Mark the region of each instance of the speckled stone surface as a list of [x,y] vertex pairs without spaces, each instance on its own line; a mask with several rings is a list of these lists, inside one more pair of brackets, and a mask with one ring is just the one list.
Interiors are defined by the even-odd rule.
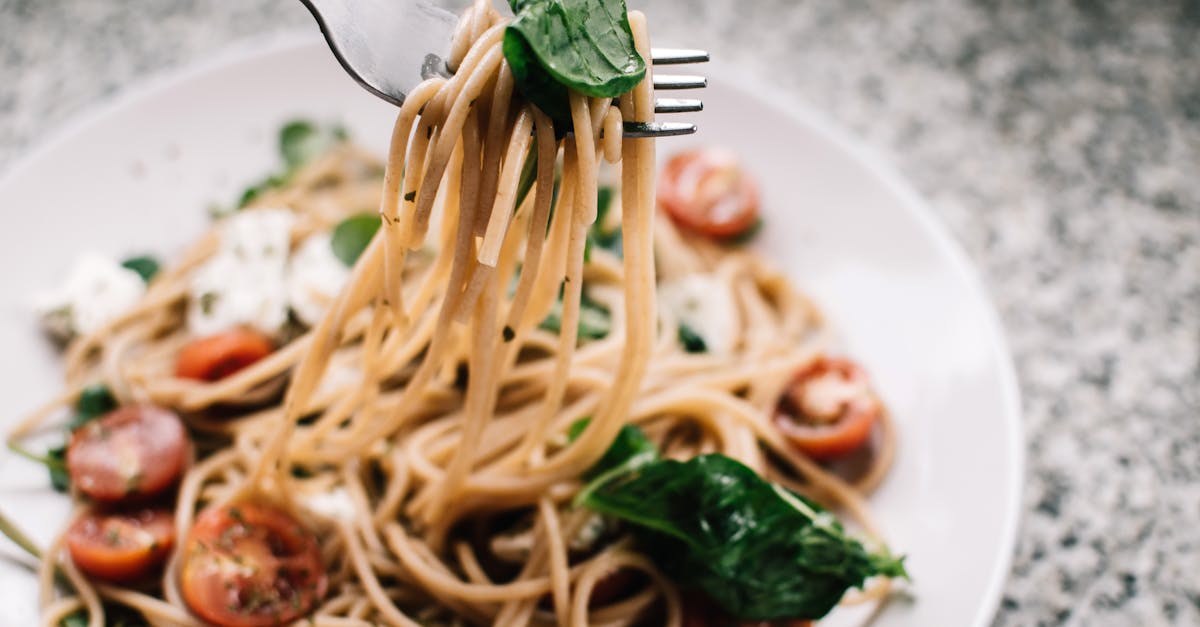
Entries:
[[[1015,562],[995,625],[1200,625],[1200,1],[1021,0],[1012,2],[775,0],[654,0],[655,31],[664,39],[702,45],[754,75],[774,78],[785,92],[823,110],[885,154],[920,189],[975,262],[999,309],[1015,352],[1024,399],[1029,454],[1023,518]],[[308,14],[293,0],[99,2],[94,0],[0,0],[0,169],[88,105],[150,74],[171,70],[232,42],[312,26]]]

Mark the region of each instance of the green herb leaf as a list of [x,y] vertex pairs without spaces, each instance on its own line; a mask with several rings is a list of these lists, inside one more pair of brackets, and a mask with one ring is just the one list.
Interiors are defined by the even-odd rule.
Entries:
[[[106,627],[138,627],[147,624],[145,617],[135,610],[121,605],[105,603],[104,610]],[[64,617],[59,623],[60,627],[87,627],[89,615],[85,609],[80,609]]]
[[104,384],[98,383],[86,387],[82,390],[75,406],[76,413],[69,424],[69,428],[72,432],[87,423],[116,409],[118,405],[116,400],[109,389]]
[[149,283],[154,276],[159,272],[160,265],[156,258],[148,255],[137,256],[126,259],[121,263],[122,266],[137,273],[142,278],[144,282]]
[[707,346],[704,338],[689,326],[681,322],[678,327],[678,332],[677,336],[680,343],[688,353],[700,353],[707,352]]
[[284,125],[279,132],[279,149],[288,171],[294,171],[308,162],[324,154],[336,145],[345,141],[348,135],[344,128],[337,126],[321,126],[307,120],[294,120]]
[[593,510],[631,522],[640,545],[667,574],[686,587],[699,588],[732,616],[745,620],[771,620],[783,618],[819,618],[831,611],[849,587],[861,587],[870,576],[906,576],[902,558],[869,553],[859,541],[849,538],[834,517],[812,502],[767,482],[739,462],[718,454],[708,454],[683,462],[659,459],[632,472],[611,476],[587,494],[582,503]]
[[52,487],[61,492],[66,492],[69,486],[69,478],[65,460],[66,450],[65,446],[50,449],[43,455],[37,455],[24,448],[14,441],[9,441],[8,446],[11,451],[31,461],[44,465],[48,470]]
[[60,619],[59,627],[86,627],[89,623],[87,609],[80,609]]
[[503,50],[521,94],[561,125],[569,128],[570,122],[567,87],[590,97],[616,97],[629,91],[646,75],[646,64],[636,50],[629,24],[624,0],[510,0],[515,17],[505,30]]
[[[609,311],[599,304],[587,299],[585,295],[581,298],[577,337],[578,342],[597,340],[606,337],[610,331],[612,323]],[[555,304],[544,320],[539,324],[539,328],[554,333],[561,333],[562,303],[561,297]]]
[[45,465],[48,469],[51,485],[57,491],[65,493],[69,491],[70,483],[70,478],[66,464],[66,445],[47,450]]
[[611,207],[614,191],[611,187],[600,187],[598,191],[597,206],[597,218],[588,231],[585,246],[585,261],[590,261],[590,253],[593,248],[599,248],[611,252],[619,258],[623,258],[623,235],[620,225],[610,231],[606,229],[606,217]]
[[365,250],[380,227],[381,221],[378,214],[364,213],[347,218],[338,224],[333,231],[331,244],[334,254],[349,267],[353,266],[361,254]]
[[738,246],[747,244],[753,240],[762,229],[764,225],[764,220],[760,217],[756,221],[743,231],[728,238],[721,240],[723,244]]
[[[639,427],[632,425],[624,425],[603,456],[584,473],[584,479],[593,479],[619,468],[628,471],[658,459],[658,452],[656,447],[645,435]],[[568,442],[573,442],[580,436],[590,423],[590,416],[571,423],[567,433]]]

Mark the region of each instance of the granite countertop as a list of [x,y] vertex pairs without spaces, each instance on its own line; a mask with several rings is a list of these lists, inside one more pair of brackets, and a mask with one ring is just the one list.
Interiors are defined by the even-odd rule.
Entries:
[[[1079,0],[1074,2],[949,0],[844,2],[779,0],[655,0],[654,14],[674,13],[673,22],[656,21],[656,31],[678,41],[704,42],[721,57],[760,77],[770,76],[788,94],[827,112],[886,155],[926,196],[977,265],[1001,314],[1017,360],[1026,418],[1028,465],[1019,545],[995,625],[1200,625],[1200,240],[1200,3]],[[228,43],[312,26],[310,16],[293,0],[95,2],[91,0],[0,0],[0,169],[75,114],[143,77],[187,64]]]

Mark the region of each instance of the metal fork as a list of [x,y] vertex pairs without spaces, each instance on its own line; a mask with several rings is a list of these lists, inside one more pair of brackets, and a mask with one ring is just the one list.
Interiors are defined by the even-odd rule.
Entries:
[[[399,106],[407,94],[422,81],[433,76],[449,76],[445,61],[458,17],[429,0],[301,0],[315,18],[334,55],[346,71],[362,86],[375,95]],[[628,122],[624,126],[624,135],[634,137],[660,137],[695,133],[697,127],[692,123],[669,122],[640,123]],[[654,66],[705,62],[710,57],[706,51],[654,48],[651,55]],[[704,76],[653,74],[653,83],[656,90],[678,90],[704,88],[708,82]],[[703,103],[697,99],[660,98],[655,100],[655,111],[659,114],[702,111]]]

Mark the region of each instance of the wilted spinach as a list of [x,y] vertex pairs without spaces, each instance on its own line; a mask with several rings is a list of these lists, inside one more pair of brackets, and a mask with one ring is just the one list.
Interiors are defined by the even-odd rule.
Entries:
[[614,458],[624,456],[626,463],[646,454],[642,446],[630,446],[630,435],[623,431],[602,459],[603,466],[591,469],[601,473],[584,488],[577,501],[593,510],[631,523],[640,546],[665,572],[683,586],[701,590],[729,614],[739,619],[820,618],[830,611],[850,587],[860,587],[871,576],[907,577],[902,560],[885,552],[871,553],[858,541],[848,537],[833,515],[798,495],[766,481],[741,463],[719,454],[702,455],[685,462],[657,459],[633,463],[628,471]]
[[160,264],[155,257],[147,255],[129,257],[120,263],[125,268],[136,272],[147,284],[157,274],[160,268]]
[[562,128],[570,128],[571,119],[567,97],[567,88],[592,97],[616,97],[630,90],[646,75],[646,64],[636,49],[627,16],[624,0],[509,0],[515,16],[505,30],[503,50],[520,93],[550,116]]

